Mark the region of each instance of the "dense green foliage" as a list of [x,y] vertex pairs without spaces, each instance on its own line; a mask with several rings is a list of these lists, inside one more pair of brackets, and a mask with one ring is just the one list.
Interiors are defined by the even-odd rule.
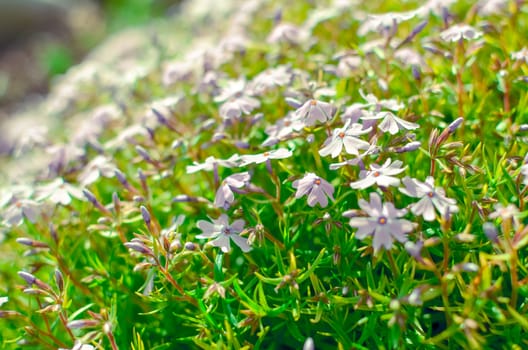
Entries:
[[[3,347],[63,348],[146,349],[202,348],[207,349],[364,349],[524,348],[528,346],[528,271],[527,267],[528,109],[528,6],[519,1],[438,1],[420,2],[290,1],[261,0],[219,5],[205,17],[185,6],[175,28],[188,32],[154,34],[117,58],[89,61],[70,71],[42,106],[25,114],[48,114],[47,128],[31,124],[13,144],[0,203],[4,238],[0,264],[4,298],[0,310]],[[174,39],[194,40],[184,49],[175,49]],[[230,14],[225,24],[211,13]]]

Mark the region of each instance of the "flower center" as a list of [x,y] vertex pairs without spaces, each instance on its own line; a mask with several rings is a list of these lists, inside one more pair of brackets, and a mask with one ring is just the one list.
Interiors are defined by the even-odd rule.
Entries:
[[378,171],[375,171],[373,174],[374,177],[377,177],[381,175],[382,174]]
[[427,196],[430,198],[434,197],[434,193],[433,192],[429,192],[428,191]]
[[315,179],[314,182],[315,185],[320,185],[321,184],[321,180],[319,179]]
[[223,234],[226,235],[230,235],[231,233],[231,232],[230,228],[224,228],[223,230]]
[[317,101],[313,99],[310,101],[311,106],[313,106],[317,105]]
[[345,135],[345,133],[344,132],[340,132],[338,135],[339,138],[343,139]]
[[15,204],[15,205],[17,208],[21,208],[22,207],[22,203],[19,201],[18,200]]
[[270,152],[264,152],[263,155],[264,157],[268,157],[270,154]]
[[291,125],[291,121],[285,121],[284,124],[287,128],[288,127]]
[[383,225],[385,225],[387,222],[387,218],[383,216],[382,216],[378,218],[378,224]]

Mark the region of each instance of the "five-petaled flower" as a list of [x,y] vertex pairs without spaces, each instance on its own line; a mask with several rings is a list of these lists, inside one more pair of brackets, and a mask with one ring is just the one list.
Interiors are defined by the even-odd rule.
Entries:
[[240,156],[241,162],[240,166],[244,166],[250,164],[260,164],[265,162],[271,159],[281,159],[288,158],[292,155],[292,151],[282,148],[278,149],[269,151],[254,155],[244,155]]
[[465,24],[456,24],[440,33],[441,39],[448,42],[457,42],[463,40],[463,39],[468,40],[472,40],[477,39],[484,34],[473,27]]
[[406,242],[407,238],[406,234],[410,232],[414,229],[413,223],[405,219],[399,219],[406,214],[406,209],[396,209],[391,202],[383,204],[380,196],[373,191],[370,195],[370,202],[360,199],[358,203],[361,209],[367,213],[370,217],[352,217],[349,222],[350,226],[358,229],[356,233],[356,238],[363,240],[368,236],[372,236],[372,244],[375,254],[383,247],[387,250],[391,249],[394,240],[401,242]]
[[306,126],[311,126],[315,125],[316,121],[324,123],[331,119],[336,112],[336,108],[332,104],[325,102],[313,99],[307,101],[299,108],[295,112],[295,117],[303,121]]
[[405,187],[400,189],[401,192],[411,197],[420,198],[420,200],[410,206],[411,212],[416,215],[421,215],[427,221],[432,221],[436,218],[435,207],[441,215],[458,212],[458,208],[454,199],[446,198],[444,189],[440,187],[434,187],[434,178],[430,176],[427,176],[425,183],[409,177],[403,178],[402,182]]
[[327,197],[333,200],[334,187],[330,183],[323,179],[313,173],[307,173],[302,179],[294,181],[292,185],[297,189],[295,196],[295,198],[299,198],[305,195],[308,195],[308,206],[314,207],[318,202],[322,207],[326,207],[328,205],[328,201]]
[[390,157],[382,166],[375,164],[370,164],[370,170],[367,171],[363,170],[360,173],[361,179],[357,181],[350,184],[350,187],[354,189],[364,189],[376,184],[379,186],[387,187],[392,186],[398,186],[401,180],[393,176],[399,174],[406,169],[400,167],[403,165],[402,161],[397,160],[392,163]]
[[378,128],[384,132],[389,132],[392,136],[402,129],[411,130],[418,129],[419,125],[415,123],[407,121],[398,117],[393,113],[389,111],[384,111],[380,112],[372,113],[369,112],[360,118],[365,121],[382,119],[380,123],[378,124]]
[[223,208],[227,209],[234,201],[233,187],[234,188],[238,189],[246,186],[250,179],[250,176],[248,172],[241,173],[233,174],[224,179],[220,185],[216,193],[214,204],[216,207]]
[[350,125],[350,120],[347,120],[343,128],[337,128],[333,130],[333,134],[325,142],[324,146],[320,149],[319,154],[322,156],[326,156],[330,154],[333,159],[342,153],[341,152],[344,145],[346,153],[359,156],[359,149],[368,149],[371,145],[367,142],[356,137],[370,132],[371,128],[363,129],[363,125],[356,123]]
[[246,238],[242,237],[238,234],[244,230],[245,221],[240,219],[236,220],[230,225],[227,214],[223,214],[217,219],[212,219],[212,223],[204,220],[199,220],[197,225],[203,232],[195,237],[199,239],[208,239],[212,238],[214,239],[208,243],[221,249],[223,253],[228,253],[231,249],[230,243],[231,239],[244,253],[249,252],[251,248]]

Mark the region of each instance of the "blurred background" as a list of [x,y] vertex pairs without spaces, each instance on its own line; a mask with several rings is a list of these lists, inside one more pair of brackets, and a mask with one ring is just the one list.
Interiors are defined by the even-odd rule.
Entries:
[[51,81],[68,70],[71,66],[81,61],[88,53],[108,36],[126,28],[140,26],[154,19],[167,17],[177,12],[181,0],[0,0],[0,119],[22,107],[24,102],[47,92]]

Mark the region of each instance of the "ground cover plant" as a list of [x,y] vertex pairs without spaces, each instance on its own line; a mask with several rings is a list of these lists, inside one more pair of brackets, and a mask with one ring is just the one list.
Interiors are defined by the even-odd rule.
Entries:
[[[70,71],[41,105],[24,113],[29,116],[3,165],[4,183],[0,200],[3,233],[1,321],[3,347],[86,349],[373,349],[447,349],[451,348],[520,349],[528,346],[527,196],[528,180],[528,42],[528,6],[522,1],[290,1],[256,0],[223,3],[203,17],[198,0],[184,9],[177,22],[193,37],[185,50],[170,48],[176,34],[152,35],[140,49],[114,60],[89,61]],[[220,26],[211,12],[230,18]],[[48,115],[46,123],[30,116]]]

